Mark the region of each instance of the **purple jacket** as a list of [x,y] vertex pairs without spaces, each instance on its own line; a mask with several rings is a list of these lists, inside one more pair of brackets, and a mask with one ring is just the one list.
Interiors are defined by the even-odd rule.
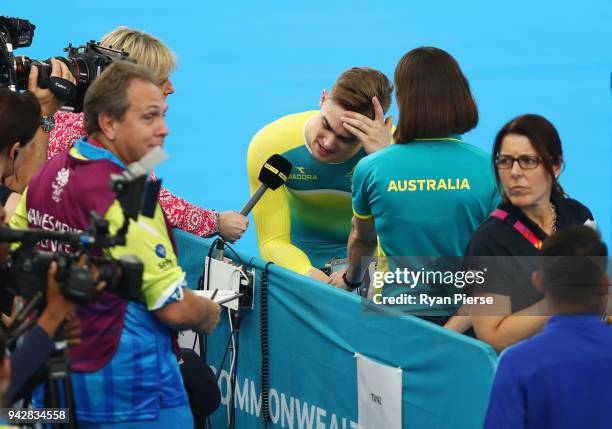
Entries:
[[[59,231],[84,231],[89,225],[90,210],[104,216],[116,197],[108,185],[110,174],[122,172],[121,167],[108,160],[80,160],[70,156],[66,151],[51,159],[31,181],[27,194],[26,205],[28,213],[28,227],[33,228],[41,228]],[[79,306],[77,312],[82,332],[80,345],[69,350],[72,370],[89,372],[98,370],[107,364],[115,353],[123,327],[127,301],[115,294],[102,292],[94,303]],[[49,241],[39,242],[40,249],[73,253],[74,249],[69,246]]]

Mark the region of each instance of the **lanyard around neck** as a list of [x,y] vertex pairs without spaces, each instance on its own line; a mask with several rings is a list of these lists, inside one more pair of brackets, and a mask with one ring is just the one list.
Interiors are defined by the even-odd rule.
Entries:
[[539,239],[536,234],[531,231],[526,225],[519,220],[511,220],[507,211],[498,208],[491,213],[491,217],[494,217],[501,220],[505,222],[511,226],[533,245],[536,249],[540,250],[542,246],[542,240]]

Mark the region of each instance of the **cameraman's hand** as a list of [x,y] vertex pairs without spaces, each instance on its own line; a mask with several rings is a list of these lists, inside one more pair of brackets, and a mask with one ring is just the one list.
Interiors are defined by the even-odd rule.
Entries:
[[[41,107],[41,112],[43,116],[47,116],[55,114],[62,106],[62,104],[53,94],[49,89],[43,89],[38,86],[38,78],[39,72],[38,67],[32,65],[29,76],[28,89],[31,92],[37,97]],[[76,80],[66,65],[62,62],[54,58],[51,59],[52,66],[51,77],[59,77],[69,81],[75,84]]]
[[[80,325],[75,313],[77,304],[64,297],[60,291],[56,278],[57,268],[57,263],[53,261],[48,271],[47,293],[46,297],[47,303],[43,312],[37,322],[46,333],[53,339],[60,325],[66,320],[67,322],[64,328],[64,333],[69,346],[75,346],[80,344]],[[84,268],[87,264],[87,256],[82,254],[77,265]],[[97,282],[99,273],[94,265],[90,269],[93,280]],[[105,288],[105,282],[98,282],[96,289],[99,292]]]
[[[106,284],[104,281],[99,281],[99,274],[100,274],[98,269],[95,265],[91,265],[89,268],[92,280],[97,283],[96,290],[98,294],[105,288]],[[82,254],[79,259],[78,266],[82,268],[87,266],[88,258],[86,254]]]
[[47,294],[47,304],[43,312],[37,322],[46,333],[53,339],[59,327],[68,315],[72,314],[76,308],[76,304],[65,298],[61,293],[56,279],[57,267],[57,263],[53,261],[48,271]]
[[234,211],[227,211],[219,213],[219,223],[218,227],[219,233],[224,240],[230,243],[233,243],[242,237],[249,224],[248,218],[239,213]]

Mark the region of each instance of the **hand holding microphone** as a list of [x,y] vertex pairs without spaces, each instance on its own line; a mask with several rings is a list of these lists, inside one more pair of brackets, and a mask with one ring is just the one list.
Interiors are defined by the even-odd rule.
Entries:
[[249,223],[247,217],[235,211],[226,211],[218,213],[217,226],[217,230],[219,234],[226,242],[233,243],[242,237],[242,236],[248,227]]
[[264,163],[258,177],[261,184],[239,213],[234,211],[227,211],[219,213],[217,228],[220,236],[227,242],[232,243],[241,238],[249,224],[247,217],[251,210],[263,195],[267,189],[275,190],[285,183],[291,171],[292,167],[291,163],[280,155],[274,154]]

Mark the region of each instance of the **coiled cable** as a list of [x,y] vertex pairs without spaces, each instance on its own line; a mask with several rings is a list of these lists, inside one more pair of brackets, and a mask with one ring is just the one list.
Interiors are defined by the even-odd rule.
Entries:
[[270,418],[269,395],[269,355],[268,332],[268,278],[269,274],[268,267],[273,262],[268,262],[265,266],[264,271],[261,276],[260,295],[260,330],[261,352],[261,378],[262,400],[262,415],[266,428],[268,422],[272,419]]

